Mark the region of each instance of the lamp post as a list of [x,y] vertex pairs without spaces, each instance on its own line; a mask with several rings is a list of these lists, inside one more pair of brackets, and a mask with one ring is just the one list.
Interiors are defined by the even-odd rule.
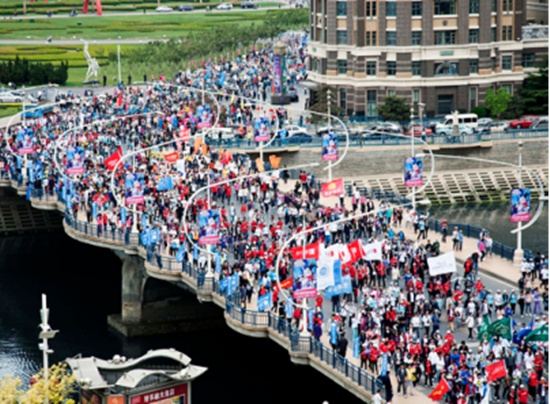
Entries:
[[[517,222],[517,239],[516,248],[514,252],[513,261],[513,265],[520,265],[524,258],[524,252],[522,248],[522,222]],[[522,186],[522,154],[523,142],[520,140],[518,143],[519,160],[518,164],[519,178],[519,187],[521,190]],[[521,137],[521,133],[519,136]]]
[[49,349],[48,344],[48,339],[52,339],[58,331],[56,330],[52,330],[48,322],[49,314],[49,310],[47,307],[47,298],[45,294],[42,294],[42,308],[40,312],[42,322],[39,326],[42,330],[39,335],[39,339],[42,339],[42,343],[39,343],[39,348],[43,353],[44,381],[45,396],[44,403],[47,404],[49,403],[48,393],[49,395],[49,381],[48,370],[49,366],[48,359],[48,355],[54,352],[53,350]]
[[[328,112],[327,110],[328,118],[328,129],[330,135],[331,127],[331,94],[330,87],[327,91],[327,104]],[[328,165],[328,179],[330,183],[332,180],[332,162],[333,161],[329,160]]]
[[[412,106],[410,109],[410,121],[409,128],[410,126],[409,132],[410,130],[411,144],[411,157],[415,157],[415,152],[414,137],[415,137],[412,124],[414,116],[414,109]],[[416,200],[414,190],[413,188],[412,199],[412,207],[414,213],[416,206]]]

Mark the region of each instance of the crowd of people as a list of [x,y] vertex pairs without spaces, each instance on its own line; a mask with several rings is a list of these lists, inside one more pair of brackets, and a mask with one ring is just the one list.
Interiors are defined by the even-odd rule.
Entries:
[[[515,329],[538,328],[548,323],[548,261],[541,254],[523,264],[516,290],[489,290],[478,275],[479,263],[491,258],[491,237],[481,233],[478,248],[465,263],[459,279],[447,274],[430,276],[428,258],[440,255],[440,243],[446,243],[446,231],[440,241],[429,229],[429,216],[403,206],[395,207],[385,201],[375,203],[352,185],[351,196],[330,207],[321,197],[319,185],[311,173],[301,172],[289,187],[290,172],[282,169],[266,172],[249,156],[209,146],[207,138],[197,136],[212,126],[238,124],[252,132],[254,118],[268,113],[247,99],[267,100],[271,83],[272,50],[269,46],[248,52],[236,61],[209,62],[203,69],[182,71],[172,82],[160,81],[140,87],[123,87],[111,94],[60,95],[58,109],[10,127],[2,136],[0,155],[5,177],[22,178],[31,194],[62,195],[68,213],[77,219],[98,225],[100,234],[112,232],[149,234],[153,230],[159,237],[142,243],[160,257],[177,255],[207,271],[211,267],[220,282],[238,273],[239,282],[235,292],[243,306],[251,308],[252,301],[268,293],[272,293],[272,311],[298,328],[308,328],[315,339],[326,340],[343,357],[358,359],[358,364],[380,379],[388,403],[395,394],[413,395],[419,385],[434,386],[445,378],[450,388],[443,401],[454,404],[477,404],[487,397],[512,404],[532,402],[548,403],[547,365],[548,343],[479,336],[486,322],[520,315],[522,319]],[[294,307],[283,295],[292,291],[278,286],[293,275],[293,257],[290,249],[285,250],[280,268],[275,265],[282,243],[295,236],[289,247],[312,245],[341,252],[358,239],[365,243],[381,242],[381,259],[368,261],[364,255],[342,258],[342,276],[351,276],[351,291],[324,298],[322,293],[315,298],[312,319],[303,325],[300,299],[294,299]],[[290,84],[297,83],[305,77],[305,42],[302,35],[294,34],[283,37],[288,49]],[[215,228],[219,243],[206,247],[212,254],[198,253],[200,238],[199,218],[202,211],[220,209]],[[485,366],[504,359],[508,375],[489,383]],[[75,154],[83,157],[84,174],[70,175],[66,172]],[[450,233],[454,249],[462,250],[463,235],[456,228]],[[211,88],[217,101],[190,89]],[[23,139],[32,139],[32,151],[20,154]],[[407,238],[402,226],[414,228],[417,238]],[[210,184],[210,191],[199,194],[188,204],[195,191]],[[144,201],[131,206],[126,199],[142,196]],[[274,119],[269,120],[270,137],[275,135]],[[128,175],[132,174],[132,194],[128,188]],[[170,186],[159,186],[166,179],[171,177]],[[362,213],[361,218],[343,220]]]

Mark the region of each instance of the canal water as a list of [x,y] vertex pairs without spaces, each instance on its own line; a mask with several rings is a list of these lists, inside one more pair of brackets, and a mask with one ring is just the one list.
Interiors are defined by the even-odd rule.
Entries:
[[76,242],[63,233],[49,234],[0,238],[0,377],[9,374],[20,377],[27,383],[31,376],[40,370],[42,359],[38,338],[40,317],[41,293],[47,293],[50,312],[50,325],[61,332],[49,343],[54,352],[50,357],[51,364],[78,354],[108,359],[117,354],[136,358],[151,349],[172,347],[190,356],[194,364],[208,367],[208,371],[193,383],[193,403],[198,404],[229,402],[238,402],[243,404],[272,403],[339,403],[357,404],[361,401],[309,366],[292,365],[286,351],[270,339],[245,337],[226,327],[212,331],[191,332],[183,334],[126,339],[107,330],[106,315],[120,312],[121,262],[111,251]]
[[[50,359],[52,363],[80,353],[86,356],[92,355],[106,359],[118,354],[136,358],[151,349],[172,347],[190,355],[194,364],[208,367],[209,371],[194,383],[193,400],[196,404],[217,402],[264,403],[321,403],[326,400],[330,403],[360,403],[358,399],[310,367],[292,364],[286,351],[269,339],[256,339],[238,334],[227,327],[213,331],[190,332],[183,334],[126,339],[110,332],[106,325],[106,315],[120,312],[121,262],[112,252],[74,241],[62,232],[54,233],[0,238],[0,377],[9,374],[20,377],[26,382],[40,369],[42,357],[38,347],[38,328],[41,293],[47,293],[50,310],[50,325],[61,332],[50,343],[54,352]],[[509,204],[502,204],[431,207],[429,212],[432,217],[456,222],[473,224],[490,229],[494,239],[509,245],[515,245],[515,237],[508,233],[515,226],[509,222]],[[548,254],[548,212],[546,208],[537,224],[524,233],[524,247]]]
[[[493,239],[511,247],[516,247],[516,235],[509,232],[516,228],[518,224],[510,222],[510,202],[501,202],[499,203],[475,204],[461,204],[438,206],[430,207],[429,212],[431,217],[441,220],[445,219],[451,222],[475,225],[489,230]],[[535,253],[539,251],[547,257],[549,249],[548,226],[549,222],[548,209],[548,204],[546,204],[540,216],[534,225],[524,231],[522,238],[523,248],[532,250]],[[532,205],[532,214],[536,209],[538,202],[534,201]]]

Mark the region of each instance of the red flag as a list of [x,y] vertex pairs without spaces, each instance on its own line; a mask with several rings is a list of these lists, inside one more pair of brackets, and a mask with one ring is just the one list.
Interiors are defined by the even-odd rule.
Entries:
[[434,401],[440,401],[449,390],[450,392],[450,387],[444,378],[441,378],[440,382],[439,382],[434,390],[428,397]]
[[321,192],[323,197],[328,198],[326,197],[337,196],[344,194],[344,186],[343,179],[338,179],[327,183],[323,183]]
[[168,154],[164,155],[165,160],[172,163],[177,161],[179,156],[177,152],[175,152]]
[[179,135],[182,141],[187,142],[185,141],[189,141],[190,135],[190,129],[186,127],[182,127],[179,131]]
[[119,93],[118,96],[117,107],[121,107],[122,105],[122,93]]
[[108,168],[109,170],[113,170],[118,162],[121,160],[123,153],[122,149],[119,145],[119,147],[115,153],[114,153],[106,159],[104,163]]
[[365,253],[362,246],[360,239],[357,239],[357,240],[347,245],[351,258],[351,262],[354,263],[358,261],[360,259],[365,256]]
[[[312,244],[302,247],[298,247],[291,249],[292,254],[294,260],[305,259],[319,259],[319,242]],[[303,255],[305,250],[305,256]]]
[[499,361],[485,367],[485,371],[487,372],[487,382],[491,382],[500,378],[505,377],[507,376],[507,372],[504,359]]

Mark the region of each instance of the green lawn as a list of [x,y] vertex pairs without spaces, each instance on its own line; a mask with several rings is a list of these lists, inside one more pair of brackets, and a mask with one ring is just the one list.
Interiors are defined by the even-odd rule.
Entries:
[[0,20],[0,39],[45,39],[51,35],[54,45],[56,40],[78,39],[83,38],[87,40],[102,39],[144,39],[179,38],[191,32],[199,32],[214,26],[226,26],[229,31],[232,25],[247,26],[264,19],[268,11],[256,11],[252,12],[217,13],[213,12],[208,13],[180,14],[139,14],[123,17],[98,17],[53,19],[41,18],[28,20],[24,19]]
[[0,105],[0,118],[2,118],[13,115],[21,111],[21,107],[7,106]]

